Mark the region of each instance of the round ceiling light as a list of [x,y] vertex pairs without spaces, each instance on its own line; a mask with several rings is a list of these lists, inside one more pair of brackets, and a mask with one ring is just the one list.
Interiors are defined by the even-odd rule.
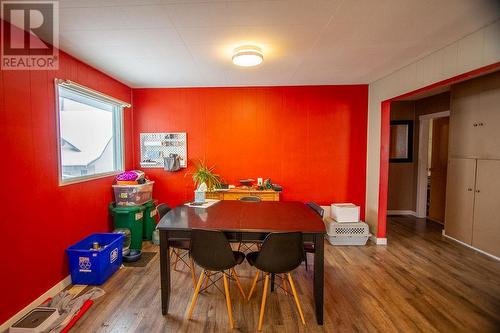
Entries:
[[259,47],[253,46],[242,46],[235,49],[233,55],[232,60],[235,65],[246,67],[250,67],[260,65],[263,61],[263,56],[262,51]]

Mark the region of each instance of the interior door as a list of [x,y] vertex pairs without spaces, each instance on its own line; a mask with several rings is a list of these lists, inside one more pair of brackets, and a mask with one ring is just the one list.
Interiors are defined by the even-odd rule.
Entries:
[[447,175],[446,202],[445,229],[446,235],[468,244],[472,244],[472,230],[474,207],[474,191],[476,168],[476,159],[471,159],[451,158],[448,163]]
[[500,194],[500,160],[478,160],[477,165],[477,172],[474,214],[472,245],[491,254],[500,257],[500,216],[499,212]]
[[431,219],[444,224],[446,191],[448,152],[449,117],[444,117],[442,118],[437,118],[433,120],[432,135],[432,146],[430,174],[429,184],[430,182],[429,208],[428,217]]

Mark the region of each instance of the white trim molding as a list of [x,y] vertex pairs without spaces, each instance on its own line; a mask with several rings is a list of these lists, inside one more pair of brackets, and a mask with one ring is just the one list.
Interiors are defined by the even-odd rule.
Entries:
[[450,115],[450,111],[448,110],[449,111],[436,112],[436,113],[421,115],[419,116],[419,120],[430,119],[434,119],[438,118],[449,117]]
[[411,210],[388,210],[387,213],[388,216],[399,215],[405,215],[416,216],[416,212]]
[[425,218],[427,214],[427,198],[428,176],[428,167],[429,163],[428,159],[429,141],[429,131],[430,121],[433,119],[441,118],[450,116],[450,110],[419,116],[419,135],[417,169],[418,170],[417,177],[416,209],[416,213],[415,216],[419,218]]
[[387,238],[379,238],[373,235],[370,235],[370,240],[376,244],[377,245],[387,245]]
[[18,320],[20,319],[30,311],[38,306],[42,303],[47,299],[52,297],[56,295],[67,287],[71,284],[71,276],[69,275],[59,282],[43,294],[28,305],[5,322],[0,326],[0,332],[6,332],[9,328],[12,325]]
[[442,233],[442,235],[448,239],[449,239],[462,245],[475,251],[485,255],[495,260],[500,261],[500,257],[493,255],[468,244],[454,238],[445,234],[445,230],[443,228]]

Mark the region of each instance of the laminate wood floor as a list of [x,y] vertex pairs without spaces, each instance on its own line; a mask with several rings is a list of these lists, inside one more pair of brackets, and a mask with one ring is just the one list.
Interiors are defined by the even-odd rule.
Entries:
[[[390,217],[388,221],[388,246],[377,246],[370,244],[364,247],[335,247],[325,244],[325,325],[317,326],[314,314],[312,290],[312,271],[306,272],[303,265],[293,273],[305,316],[306,326],[302,326],[292,298],[279,291],[269,294],[264,321],[263,332],[488,332],[500,332],[500,262],[496,261],[441,236],[441,226],[435,223],[410,217]],[[123,268],[102,286],[107,294],[99,299],[76,325],[73,332],[214,332],[229,331],[225,297],[214,288],[200,295],[191,321],[184,320],[194,288],[189,271],[186,266],[179,272],[173,272],[170,312],[166,317],[161,315],[160,301],[159,254],[144,268]],[[262,283],[250,302],[242,300],[235,283],[230,283],[236,332],[256,332],[262,289]],[[254,270],[245,263],[236,268],[246,293],[249,289]],[[145,251],[158,251],[157,247],[147,244]]]

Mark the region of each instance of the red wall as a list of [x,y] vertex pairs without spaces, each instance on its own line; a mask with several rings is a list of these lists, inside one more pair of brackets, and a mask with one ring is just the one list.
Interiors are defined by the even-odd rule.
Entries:
[[[333,202],[352,202],[362,206],[361,211],[364,216],[365,189],[367,110],[368,86],[364,85],[345,86],[262,87],[248,88],[207,88],[133,89],[134,118],[135,166],[140,169],[139,136],[140,132],[188,132],[188,166],[200,159],[205,159],[209,165],[215,165],[218,173],[231,183],[237,183],[237,179],[246,178],[269,177],[284,188],[282,200],[315,201],[321,204],[329,204]],[[191,178],[185,176],[185,169],[175,173],[169,173],[160,169],[144,169],[155,182],[154,196],[172,206],[193,199],[193,186]]]
[[[58,186],[58,175],[56,137],[56,119],[54,85],[54,78],[69,79],[126,101],[131,101],[131,90],[126,86],[66,54],[60,52],[60,69],[56,71],[0,71],[0,144],[2,155],[0,170],[2,181],[0,196],[2,207],[0,229],[2,255],[0,281],[0,323],[4,322],[68,275],[67,259],[64,251],[67,247],[91,233],[110,230],[106,203],[112,200],[111,185],[112,177],[62,187]],[[125,110],[126,166],[130,169],[132,162],[131,108]]]

